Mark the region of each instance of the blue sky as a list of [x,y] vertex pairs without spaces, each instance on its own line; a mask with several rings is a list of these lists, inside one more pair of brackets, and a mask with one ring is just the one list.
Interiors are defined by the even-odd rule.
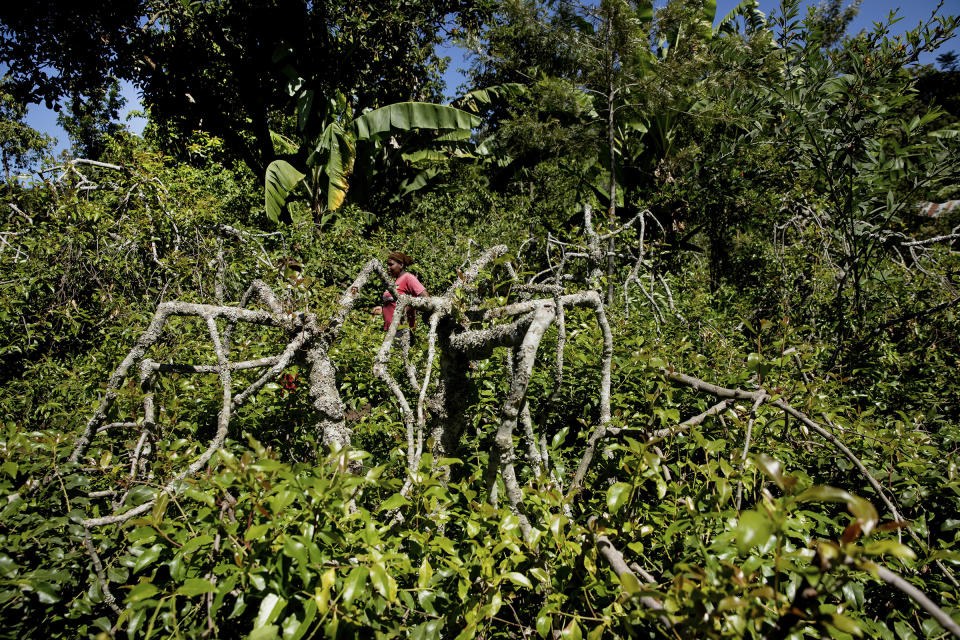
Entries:
[[[938,4],[937,0],[912,0],[908,2],[880,0],[863,0],[860,6],[860,13],[850,26],[850,32],[855,33],[863,29],[871,29],[875,21],[886,20],[891,10],[896,10],[902,18],[893,28],[893,33],[898,34],[915,27],[930,16]],[[67,134],[56,124],[56,113],[34,104],[28,112],[27,121],[33,128],[43,131],[58,139],[57,152],[67,147]],[[442,53],[451,57],[451,63],[445,78],[447,86],[446,93],[451,98],[463,82],[463,76],[459,70],[466,67],[463,50],[453,47],[445,47]],[[127,100],[126,109],[121,118],[133,132],[140,134],[146,122],[143,118],[127,118],[129,113],[140,108],[138,96],[133,86],[126,84],[123,92]],[[722,19],[740,0],[717,0],[717,15]],[[940,14],[960,14],[960,0],[944,0]],[[760,0],[760,9],[768,15],[779,7],[779,0]],[[960,36],[955,35],[941,51],[957,50],[960,54]],[[935,54],[921,58],[921,63],[929,64],[934,62]],[[804,0],[803,4],[807,6],[816,4],[818,0]]]

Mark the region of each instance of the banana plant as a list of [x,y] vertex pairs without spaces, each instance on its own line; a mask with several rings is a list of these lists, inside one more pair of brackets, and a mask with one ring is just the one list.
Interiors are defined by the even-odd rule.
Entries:
[[[386,145],[398,147],[397,136],[412,131],[430,132],[434,136],[428,147],[452,152],[458,144],[471,136],[472,130],[480,124],[480,118],[450,106],[421,102],[399,102],[365,112],[354,118],[345,96],[339,91],[325,101],[316,101],[314,91],[303,88],[303,80],[298,78],[291,82],[290,92],[297,97],[297,130],[302,140],[299,144],[274,133],[274,143],[280,152],[296,157],[307,157],[301,168],[284,159],[274,160],[266,169],[264,194],[266,215],[277,223],[290,195],[301,188],[315,215],[338,209],[343,204],[350,186],[350,179],[358,159],[370,166]],[[320,133],[312,139],[307,138],[308,123],[318,115],[322,117]]]

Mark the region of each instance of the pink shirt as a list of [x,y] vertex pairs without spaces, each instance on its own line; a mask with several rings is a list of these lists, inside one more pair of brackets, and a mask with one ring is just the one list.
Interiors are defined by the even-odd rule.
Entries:
[[[415,297],[421,296],[426,294],[426,289],[412,273],[404,271],[396,280],[396,287],[399,294]],[[389,291],[385,291],[383,295],[383,300],[382,311],[384,319],[384,331],[388,330],[393,318],[396,306],[396,303]],[[411,328],[415,327],[416,309],[409,308],[408,311],[408,323]]]

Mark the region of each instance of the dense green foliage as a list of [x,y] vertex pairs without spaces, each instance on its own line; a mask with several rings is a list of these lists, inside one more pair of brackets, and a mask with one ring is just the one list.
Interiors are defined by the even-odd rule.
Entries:
[[[0,197],[0,637],[68,638],[561,637],[943,637],[949,634],[911,595],[880,578],[893,570],[960,623],[960,298],[959,209],[935,219],[918,214],[917,202],[954,197],[960,174],[954,95],[930,79],[957,72],[909,66],[948,37],[958,21],[942,17],[898,40],[881,24],[875,32],[840,40],[847,18],[835,3],[802,19],[793,1],[768,19],[748,0],[724,21],[711,2],[677,0],[654,12],[646,2],[569,3],[510,0],[467,39],[483,51],[471,75],[481,90],[455,104],[483,119],[473,141],[420,131],[408,123],[383,123],[366,170],[349,191],[350,163],[331,156],[361,140],[356,122],[394,101],[437,97],[429,86],[436,35],[455,10],[461,27],[477,26],[486,4],[404,2],[348,12],[338,3],[294,3],[267,22],[233,2],[120,7],[103,28],[139,30],[128,43],[198,64],[197,83],[228,68],[206,95],[185,84],[189,73],[172,62],[144,93],[152,120],[145,139],[75,120],[98,144],[96,163],[47,159],[31,178],[6,179]],[[412,268],[433,295],[447,289],[484,248],[505,243],[523,281],[556,265],[560,251],[587,245],[583,203],[601,209],[601,233],[650,210],[614,239],[616,258],[600,270],[613,337],[611,421],[580,491],[566,491],[591,435],[601,422],[601,333],[591,312],[566,310],[564,383],[555,390],[553,369],[561,333],[551,327],[541,345],[526,399],[553,476],[517,457],[523,509],[489,502],[484,479],[511,379],[505,348],[470,364],[465,431],[456,458],[407,466],[404,426],[394,397],[372,370],[384,331],[365,311],[380,302],[380,285],[366,287],[330,353],[354,442],[349,450],[323,447],[307,392],[308,365],[298,360],[233,415],[227,440],[206,469],[164,492],[165,483],[205,449],[215,430],[221,392],[213,376],[163,372],[156,390],[158,425],[147,479],[130,480],[134,443],[120,428],[99,439],[75,464],[67,459],[115,368],[142,335],[162,300],[235,305],[254,278],[269,284],[286,312],[311,311],[324,323],[364,262],[399,248],[418,259]],[[264,167],[275,157],[307,163],[325,197],[291,205],[278,225],[264,212]],[[157,362],[211,364],[215,355],[201,322],[172,319],[149,355]],[[22,124],[23,105],[4,92],[1,128],[5,169],[28,164],[45,142]],[[763,392],[810,417],[830,438],[775,404],[740,398],[694,425],[682,425],[718,400],[677,380],[676,371],[727,388]],[[428,154],[433,187],[395,198],[416,161],[398,152],[455,142],[483,153]],[[276,355],[288,341],[279,330],[247,327],[232,336],[237,361]],[[19,97],[90,95],[90,68],[32,87],[16,66]],[[500,269],[488,269],[471,293],[491,308],[523,296]],[[333,50],[345,66],[271,65],[278,32],[288,30],[291,60]],[[109,515],[117,493],[131,506],[157,500],[149,511],[124,524],[84,528],[83,520]],[[121,388],[109,420],[137,423],[143,394],[132,377]],[[233,51],[246,54],[271,87],[245,94]],[[97,64],[121,70],[129,51],[90,49]],[[571,262],[566,292],[589,287],[590,268]],[[424,368],[428,328],[420,321],[414,333],[413,361]],[[128,17],[165,6],[156,33]],[[411,39],[390,49],[408,14],[419,25]],[[191,91],[200,105],[176,109],[173,93]],[[625,573],[609,561],[610,544],[631,567]],[[10,39],[0,51],[19,51],[25,43]],[[230,93],[229,109],[213,97]]]

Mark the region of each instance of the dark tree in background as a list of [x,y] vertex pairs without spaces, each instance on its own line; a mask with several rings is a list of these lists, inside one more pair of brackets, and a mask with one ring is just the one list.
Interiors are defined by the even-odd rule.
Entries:
[[948,114],[945,121],[954,122],[960,120],[960,66],[956,52],[951,51],[937,56],[938,70],[931,65],[922,67],[916,72],[916,87],[918,98],[926,105],[932,104],[938,106]]
[[147,4],[140,0],[120,0],[111,3],[35,1],[4,3],[0,11],[0,64],[6,67],[5,74],[8,78],[7,90],[17,99],[27,104],[44,104],[48,108],[57,109],[66,102],[93,97],[111,84],[115,78],[130,78],[134,71],[136,44],[135,36],[147,14]]
[[155,0],[104,4],[47,2],[5,6],[0,15],[0,63],[8,67],[11,93],[26,104],[42,102],[53,108],[70,105],[75,123],[94,113],[111,111],[110,88],[117,80],[129,80],[137,87],[157,129],[155,137],[171,153],[182,155],[193,131],[199,130],[223,138],[228,156],[243,161],[259,178],[275,154],[269,130],[284,131],[284,119],[293,105],[280,61],[292,65],[318,95],[330,96],[334,88],[348,96],[355,111],[401,100],[436,100],[441,96],[440,75],[444,64],[433,51],[453,28],[476,28],[489,10],[485,1],[468,0],[359,2],[284,0],[265,2],[234,1],[186,3]]
[[13,171],[29,166],[42,156],[52,142],[50,136],[37,131],[25,123],[26,107],[6,91],[6,83],[1,83],[0,88],[0,162],[2,166],[4,181],[9,183]]

